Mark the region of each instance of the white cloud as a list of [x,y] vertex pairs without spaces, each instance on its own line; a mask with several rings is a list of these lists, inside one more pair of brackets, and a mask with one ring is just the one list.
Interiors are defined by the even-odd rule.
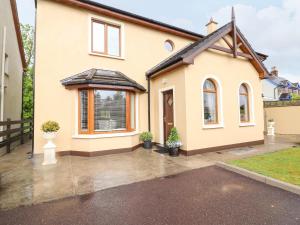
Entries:
[[[267,67],[269,68],[274,65],[278,67],[281,76],[285,76],[293,81],[300,81],[300,27],[300,0],[283,0],[281,6],[269,6],[258,10],[255,6],[251,5],[237,4],[235,8],[237,23],[239,27],[256,50],[268,54],[269,58],[266,62]],[[215,19],[219,22],[224,21],[229,21],[230,19],[231,5],[220,9],[213,14]]]

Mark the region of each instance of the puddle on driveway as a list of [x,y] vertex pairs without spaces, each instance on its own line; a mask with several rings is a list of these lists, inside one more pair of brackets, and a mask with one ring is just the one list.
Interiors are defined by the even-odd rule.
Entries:
[[257,151],[258,150],[252,147],[246,147],[244,148],[240,148],[233,150],[228,153],[230,153],[234,155],[243,155],[253,153]]

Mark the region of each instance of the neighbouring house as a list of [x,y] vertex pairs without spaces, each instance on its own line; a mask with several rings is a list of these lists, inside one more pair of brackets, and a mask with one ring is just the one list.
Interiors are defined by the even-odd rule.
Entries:
[[139,132],[150,130],[153,134],[155,143],[164,144],[172,127],[177,127],[183,144],[181,150],[183,154],[188,155],[232,147],[244,146],[263,143],[264,119],[261,81],[268,73],[262,62],[267,56],[254,51],[252,47],[236,25],[234,11],[230,22],[219,28],[213,19],[206,25],[208,34],[202,35],[118,9],[86,0],[71,0],[55,1],[37,0],[35,95],[35,153],[42,153],[45,142],[40,129],[42,123],[48,120],[55,120],[60,123],[61,129],[56,139],[57,149],[60,155],[92,156],[131,151],[140,146]]
[[1,0],[0,15],[0,122],[9,118],[13,120],[20,120],[22,115],[22,93],[23,73],[26,68],[26,63],[25,59],[21,33],[20,28],[17,9],[15,0]]
[[299,83],[293,83],[285,78],[281,77],[278,75],[278,71],[276,67],[272,67],[272,69],[269,75],[269,76],[262,80],[263,92],[263,97],[264,101],[278,101],[281,95],[284,94],[292,93],[300,95],[300,87]]

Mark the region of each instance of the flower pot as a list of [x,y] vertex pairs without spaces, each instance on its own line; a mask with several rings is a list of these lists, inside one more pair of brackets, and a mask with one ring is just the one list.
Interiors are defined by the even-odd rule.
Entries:
[[169,155],[173,157],[179,156],[179,148],[177,147],[175,148],[169,148]]
[[152,149],[152,141],[144,141],[143,146],[145,149]]
[[49,165],[56,164],[57,160],[56,159],[56,146],[53,142],[53,139],[56,137],[57,133],[58,132],[45,132],[44,131],[43,136],[47,141],[43,148],[44,150],[44,158],[43,165]]

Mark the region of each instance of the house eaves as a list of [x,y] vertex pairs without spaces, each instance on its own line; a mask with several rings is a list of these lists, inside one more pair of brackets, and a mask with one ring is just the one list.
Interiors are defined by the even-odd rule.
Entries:
[[17,37],[18,47],[21,59],[23,70],[26,70],[27,66],[24,49],[22,38],[21,30],[20,28],[20,24],[19,20],[17,7],[16,2],[16,0],[10,0],[10,2],[13,18],[16,35]]
[[[156,76],[170,67],[176,65],[189,64],[193,64],[194,58],[198,55],[205,50],[209,48],[217,41],[231,32],[232,32],[233,26],[232,22],[229,23],[220,28],[207,36],[191,44],[174,54],[151,69],[146,72],[146,75],[148,78]],[[236,53],[251,58],[251,62],[256,69],[259,73],[261,78],[263,78],[269,74],[268,71],[257,54],[246,39],[237,27],[237,36],[242,44],[243,43],[245,50],[249,53],[247,54]]]

